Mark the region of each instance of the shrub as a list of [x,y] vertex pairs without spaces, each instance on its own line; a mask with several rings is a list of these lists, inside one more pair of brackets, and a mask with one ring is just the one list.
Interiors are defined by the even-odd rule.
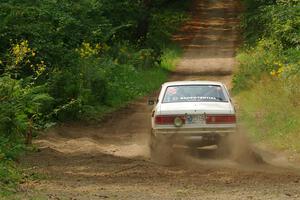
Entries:
[[239,68],[234,78],[234,87],[235,91],[239,91],[251,87],[252,83],[260,79],[261,74],[267,74],[276,75],[280,74],[287,78],[292,75],[298,73],[300,67],[299,62],[300,56],[299,52],[300,44],[300,3],[292,0],[274,0],[270,1],[247,0],[245,4],[247,9],[242,21],[242,25],[246,42],[246,46],[241,50],[237,57],[239,64]]
[[8,0],[0,3],[0,148],[0,190],[14,187],[18,182],[21,176],[12,161],[18,158],[25,149],[24,143],[30,144],[32,138],[41,130],[53,125],[58,121],[83,120],[92,120],[101,118],[104,114],[125,105],[129,101],[154,90],[166,79],[166,68],[171,69],[173,64],[172,59],[176,57],[170,49],[170,36],[183,21],[187,18],[185,13],[187,2],[178,0],[173,1],[163,0],[146,1],[124,0],[110,0],[88,1],[84,0],[72,1],[66,0],[56,1],[50,0],[22,1]]
[[268,143],[280,148],[300,151],[299,138],[300,113],[299,106],[300,91],[299,87],[300,57],[299,50],[300,34],[300,3],[296,0],[244,0],[246,11],[242,21],[246,45],[238,52],[237,59],[239,62],[239,67],[235,73],[233,81],[234,87],[233,89],[237,95],[240,106],[241,121],[246,125],[247,129],[254,139]]

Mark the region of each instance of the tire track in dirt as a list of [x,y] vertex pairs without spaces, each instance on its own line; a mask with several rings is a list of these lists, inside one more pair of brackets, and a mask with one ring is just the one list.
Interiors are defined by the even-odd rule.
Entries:
[[[43,180],[27,182],[22,185],[23,193],[19,195],[21,199],[29,199],[35,195],[43,199],[195,199],[300,199],[300,175],[293,170],[255,163],[240,164],[229,160],[213,159],[208,157],[198,158],[186,156],[182,157],[180,165],[165,167],[150,162],[147,144],[150,127],[150,117],[151,109],[146,104],[146,98],[139,101],[134,102],[127,107],[109,116],[105,122],[96,127],[85,126],[81,124],[70,124],[56,128],[34,142],[40,147],[40,152],[27,155],[22,161],[25,168],[45,174],[47,178]],[[196,0],[193,10],[193,17],[182,29],[178,34],[174,35],[174,40],[180,43],[185,49],[184,54],[175,72],[171,75],[170,80],[216,80],[224,82],[230,86],[233,71],[235,50],[239,42],[239,34],[237,28],[240,3],[234,0]]]

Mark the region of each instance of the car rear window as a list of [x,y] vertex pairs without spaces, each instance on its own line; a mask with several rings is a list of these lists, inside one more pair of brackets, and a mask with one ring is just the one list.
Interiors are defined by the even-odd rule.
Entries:
[[175,86],[171,86],[167,87],[165,92],[164,97],[162,102],[165,103],[186,102],[226,102],[228,101],[224,94],[222,87],[219,85],[177,85]]

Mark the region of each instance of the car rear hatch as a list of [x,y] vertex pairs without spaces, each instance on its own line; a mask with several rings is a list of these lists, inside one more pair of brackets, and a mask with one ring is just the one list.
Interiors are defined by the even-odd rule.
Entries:
[[[230,128],[235,127],[236,122],[234,109],[230,102],[186,102],[182,103],[165,103],[160,106],[157,111],[155,121],[155,128],[162,129],[172,129],[203,128]],[[173,121],[177,118],[181,119],[183,123],[177,126]]]

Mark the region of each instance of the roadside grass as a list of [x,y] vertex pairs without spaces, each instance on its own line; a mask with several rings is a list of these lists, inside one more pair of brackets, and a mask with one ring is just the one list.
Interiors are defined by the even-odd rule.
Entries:
[[256,142],[261,142],[269,145],[277,149],[283,150],[287,150],[295,152],[300,152],[300,111],[299,96],[295,93],[291,93],[287,88],[289,84],[297,84],[297,81],[288,84],[285,80],[275,80],[266,76],[261,79],[252,89],[242,91],[235,97],[239,103],[239,112],[241,125],[245,127],[252,140]]
[[[21,184],[23,184],[31,181],[42,180],[47,178],[44,174],[36,173],[33,168],[29,170],[19,166],[15,161],[9,160],[0,160],[0,199],[14,200],[19,199],[21,200],[25,198],[21,191]],[[15,194],[22,194],[21,197],[17,197],[19,196]],[[29,198],[32,199],[36,199],[34,198]],[[42,198],[40,199],[44,199],[46,198]]]
[[0,161],[0,189],[1,187],[0,194],[0,198],[2,198],[16,192],[16,187],[22,179],[22,174],[18,168],[17,168],[15,163],[11,161]]
[[180,45],[172,44],[167,48],[165,48],[162,56],[161,63],[160,65],[162,69],[164,69],[168,71],[174,71],[175,69],[175,67],[181,56],[183,51],[181,50],[183,49],[178,46]]

